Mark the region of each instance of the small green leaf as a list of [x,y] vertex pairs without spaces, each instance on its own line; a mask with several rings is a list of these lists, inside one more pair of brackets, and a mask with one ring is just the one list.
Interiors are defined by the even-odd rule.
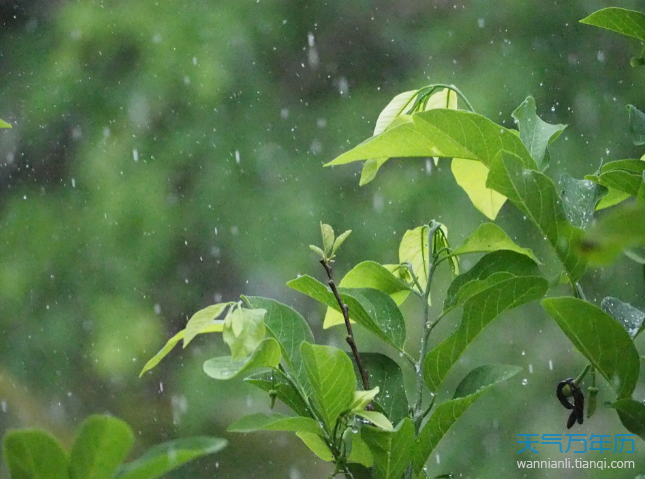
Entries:
[[257,347],[248,359],[239,360],[235,360],[230,356],[213,358],[205,362],[203,366],[204,372],[213,379],[222,380],[226,380],[231,379],[241,374],[256,368],[266,367],[271,368],[277,367],[281,358],[281,352],[279,343],[274,338],[265,338]]
[[367,405],[374,400],[374,398],[380,393],[380,389],[378,386],[373,388],[368,391],[360,390],[354,391],[354,396],[353,400],[348,409],[352,411],[360,411],[366,408]]
[[560,198],[552,180],[540,172],[524,168],[521,159],[506,153],[497,158],[493,164],[488,179],[488,186],[505,195],[538,227],[555,250],[558,257],[565,268],[572,282],[576,282],[584,272],[586,266],[586,262],[573,247],[574,243],[580,239],[583,233],[580,229],[573,227],[568,221]]
[[451,169],[454,177],[458,185],[465,191],[473,205],[483,214],[489,219],[494,220],[507,199],[505,196],[487,187],[486,183],[489,171],[488,167],[478,161],[458,158],[453,158],[451,164]]
[[309,248],[313,251],[319,255],[324,259],[325,257],[325,255],[322,249],[314,245],[309,245]]
[[469,373],[458,386],[453,399],[439,405],[419,434],[415,445],[412,463],[414,470],[418,473],[422,470],[430,455],[442,438],[463,413],[485,392],[497,383],[504,381],[518,373],[522,368],[516,366],[494,365],[477,367]]
[[228,344],[231,351],[231,355],[234,360],[240,360],[246,358],[260,343],[265,337],[266,333],[266,329],[264,321],[266,310],[260,309],[246,309],[241,307],[237,307],[229,311],[225,319],[223,331],[223,341]]
[[617,393],[619,398],[629,397],[634,389],[638,378],[639,370],[639,356],[627,331],[613,318],[599,308],[585,301],[571,297],[546,298],[540,303],[555,320],[577,349],[583,354],[602,375]]
[[296,432],[296,434],[311,451],[317,456],[324,461],[329,462],[335,460],[331,451],[323,438],[317,434],[306,432]]
[[87,418],[81,426],[80,431],[72,449],[70,459],[70,479],[111,479],[117,469],[126,458],[134,442],[134,435],[130,427],[124,422],[116,418],[107,416],[94,415]]
[[452,253],[452,255],[460,255],[472,253],[491,252],[501,250],[507,250],[516,252],[525,255],[530,258],[538,264],[541,264],[530,249],[520,247],[498,226],[493,223],[484,223],[473,233],[458,247]]
[[197,312],[189,319],[185,329],[183,345],[184,348],[199,334],[208,326],[211,325],[218,316],[223,313],[226,308],[235,303],[229,302],[228,303],[224,303],[212,305]]
[[361,176],[359,182],[359,186],[363,186],[371,182],[376,176],[380,168],[389,158],[377,158],[366,160],[364,164],[361,172]]
[[566,173],[563,173],[560,177],[561,194],[565,213],[570,223],[575,227],[585,230],[591,223],[596,207],[601,199],[607,195],[608,189],[605,187],[588,180],[576,180]]
[[333,245],[331,254],[333,256],[342,244],[350,234],[351,234],[352,230],[347,230],[336,238]]
[[[175,335],[169,339],[162,349],[145,364],[140,373],[139,378],[146,372],[154,368],[174,347],[178,343],[184,338],[185,330],[181,330]],[[199,334],[219,332],[223,332],[223,322],[219,323],[213,323],[204,327]]]
[[629,113],[629,130],[632,137],[632,140],[635,145],[645,145],[645,114],[639,110],[633,105],[627,105],[627,109]]
[[313,343],[314,339],[308,324],[300,314],[288,306],[272,299],[251,296],[247,297],[242,297],[252,309],[267,310],[264,321],[269,335],[278,341],[282,350],[282,355],[288,365],[294,373],[301,386],[308,388],[308,383],[300,351],[300,345],[304,341]]
[[417,279],[422,289],[419,293],[423,293],[427,283],[428,271],[430,258],[429,245],[429,227],[425,225],[411,230],[407,230],[402,239],[399,248],[399,262],[402,264],[410,264],[413,272]]
[[3,439],[3,458],[9,470],[11,479],[69,479],[68,467],[68,456],[54,437],[40,430],[16,430],[7,432]]
[[595,264],[607,264],[613,261],[618,254],[626,249],[638,246],[645,246],[645,205],[624,205],[610,212],[599,220],[582,240],[577,242],[578,250],[587,257],[589,261]]
[[322,433],[322,429],[319,423],[309,417],[293,416],[288,416],[280,414],[273,414],[258,413],[246,416],[236,421],[228,427],[227,432],[247,433],[258,431],[282,431],[305,432],[316,434]]
[[322,238],[323,245],[323,249],[325,254],[325,257],[329,257],[333,248],[334,240],[335,237],[334,232],[331,226],[320,222]]
[[617,320],[625,329],[633,340],[642,330],[645,320],[645,312],[641,311],[633,306],[616,298],[610,297],[605,297],[601,303],[601,309]]
[[[405,324],[402,314],[391,297],[380,291],[370,288],[341,288],[339,292],[344,303],[347,304],[350,318],[396,348],[402,350],[405,339]],[[331,308],[340,311],[336,298],[324,285],[308,275],[304,275],[287,283],[288,286],[307,295]]]
[[373,427],[366,426],[361,429],[361,436],[372,452],[374,460],[373,469],[373,475],[374,479],[399,479],[405,471],[410,463],[412,452],[415,442],[415,437],[414,424],[410,418],[406,418],[392,431],[387,431]]
[[544,170],[548,164],[549,160],[549,153],[548,149],[549,145],[555,141],[566,127],[566,125],[558,124],[554,125],[544,122],[536,113],[536,104],[534,98],[530,96],[511,114],[517,123],[519,128],[520,138],[529,151],[531,155],[535,160],[540,170]]
[[309,417],[310,415],[306,405],[294,387],[276,370],[272,371],[256,373],[245,378],[244,381],[267,392],[275,390],[277,399],[279,399],[294,412],[300,416]]
[[606,187],[608,192],[606,196],[601,199],[596,208],[596,210],[601,210],[618,204],[631,197],[629,194],[619,190],[612,188]]
[[198,436],[168,442],[155,446],[147,451],[138,459],[124,465],[114,479],[158,479],[168,472],[186,463],[203,456],[221,451],[228,444],[225,439]]
[[351,360],[342,350],[327,346],[313,345],[304,341],[301,346],[301,351],[306,371],[313,389],[313,393],[328,430],[333,429],[336,421],[341,412],[347,410],[352,401],[356,383]]
[[628,160],[620,160],[607,163],[602,167],[599,175],[587,175],[586,179],[593,181],[602,185],[628,194],[632,196],[637,196],[639,189],[642,184],[642,176],[645,171],[645,162],[637,159],[632,159]]
[[[474,267],[473,279],[464,283],[460,289],[468,288],[470,292],[466,295],[460,292],[451,296],[456,299],[455,305],[465,297],[462,320],[452,334],[426,355],[423,366],[425,383],[430,390],[437,392],[451,368],[470,344],[502,312],[543,297],[548,289],[548,282],[540,276],[518,276],[506,270],[491,270],[488,265],[507,265],[513,255],[536,266],[532,261],[523,255],[510,251],[500,251],[486,256],[479,261],[485,266]],[[509,259],[501,260],[500,253],[504,254]]]
[[411,107],[418,92],[418,89],[397,94],[382,111],[377,119],[373,135],[376,136],[384,132],[392,123],[397,117],[403,114]]
[[620,399],[612,404],[612,407],[616,410],[623,425],[627,430],[645,440],[645,404],[627,397],[626,399]]
[[[388,356],[378,353],[361,353],[361,358],[364,366],[368,373],[369,382],[372,387],[377,387],[381,390],[379,394],[374,400],[374,404],[389,418],[392,423],[397,424],[408,415],[408,410],[409,406],[404,385],[403,373],[400,366],[392,359]],[[360,377],[356,368],[355,368],[356,377]]]
[[613,31],[623,35],[645,41],[645,15],[639,12],[615,7],[610,7],[595,12],[580,21],[582,23]]
[[8,123],[3,120],[0,119],[0,128],[12,128],[12,125]]
[[369,421],[377,427],[386,431],[393,431],[394,429],[392,423],[388,420],[386,416],[378,412],[374,411],[360,410],[362,411],[355,411],[355,414]]

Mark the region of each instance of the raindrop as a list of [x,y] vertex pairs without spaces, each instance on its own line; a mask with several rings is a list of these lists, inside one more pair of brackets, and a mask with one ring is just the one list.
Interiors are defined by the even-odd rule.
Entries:
[[161,315],[161,308],[160,304],[155,304],[154,309],[155,314],[159,315],[160,313]]
[[529,369],[529,373],[532,374],[533,372],[533,365],[531,364],[529,364],[528,369]]
[[440,464],[440,456],[437,452],[436,456],[436,460],[437,464]]
[[347,96],[349,93],[349,85],[347,79],[344,77],[340,77],[337,82],[340,95],[343,96]]
[[193,65],[197,65],[197,58],[195,57],[192,58]]
[[282,119],[288,119],[289,115],[289,109],[287,108],[282,108],[280,112],[280,115]]
[[239,165],[241,161],[241,158],[239,150],[235,150],[235,159],[237,164]]
[[484,28],[485,26],[485,19],[483,18],[479,18],[477,21],[479,29],[480,28]]
[[524,386],[528,384],[528,379],[524,378],[522,381],[522,385]]
[[76,183],[75,178],[71,178],[71,183],[73,188],[75,188],[76,187]]
[[549,370],[551,370],[552,372],[553,368],[553,363],[551,359],[548,362],[549,366]]
[[5,401],[1,401],[0,403],[0,407],[3,413],[6,413],[7,411],[7,402]]
[[526,354],[524,350],[523,350],[521,354],[523,355],[521,356],[525,356]]
[[133,158],[135,162],[138,162],[139,158],[138,151],[137,149],[133,149]]
[[159,392],[162,393],[163,393],[164,389],[163,382],[159,382]]

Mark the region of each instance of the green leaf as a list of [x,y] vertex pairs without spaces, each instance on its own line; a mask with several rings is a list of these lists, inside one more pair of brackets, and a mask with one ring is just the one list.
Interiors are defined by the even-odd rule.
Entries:
[[572,245],[583,235],[582,230],[574,227],[568,222],[561,200],[558,195],[555,185],[552,180],[540,172],[524,168],[521,160],[509,154],[499,156],[493,164],[488,179],[488,186],[505,195],[538,227],[552,246],[567,272],[571,282],[576,282],[584,272],[587,263],[577,252]]
[[375,397],[379,394],[380,388],[377,386],[367,391],[363,390],[358,390],[354,391],[354,396],[352,402],[348,408],[352,411],[361,411],[366,408],[369,403],[373,401]]
[[546,298],[540,303],[555,320],[574,345],[592,364],[602,375],[617,393],[619,398],[629,397],[634,389],[638,378],[639,370],[639,356],[628,333],[617,321],[595,305],[573,297]]
[[410,418],[406,418],[392,431],[386,431],[374,427],[366,426],[361,429],[361,437],[369,447],[373,455],[374,460],[373,469],[373,475],[374,479],[399,479],[408,467],[412,456],[412,452],[415,442],[415,437],[414,424]]
[[280,414],[272,414],[258,413],[246,416],[236,421],[228,427],[227,432],[247,433],[258,431],[282,431],[307,432],[315,434],[319,434],[323,432],[319,423],[313,419],[308,417],[295,416],[288,416]]
[[638,246],[645,246],[645,205],[624,205],[610,212],[599,220],[582,240],[577,242],[578,250],[591,262],[595,264],[607,264],[613,261],[618,254],[626,249]]
[[531,250],[517,245],[500,227],[493,223],[484,223],[473,233],[458,247],[452,253],[452,255],[460,255],[472,253],[493,252],[493,251],[504,250],[514,251],[527,256],[540,265],[540,263]]
[[40,430],[14,430],[6,433],[3,439],[3,458],[9,470],[11,479],[66,479],[70,477],[68,471],[68,456],[54,437]]
[[288,306],[274,300],[260,297],[242,297],[252,309],[266,309],[265,324],[269,335],[278,341],[282,350],[282,355],[287,364],[294,373],[302,387],[309,388],[300,350],[300,346],[303,341],[314,343],[314,338],[308,324],[300,314]]
[[629,194],[619,190],[612,188],[606,187],[608,192],[606,196],[601,199],[596,208],[596,210],[604,209],[618,204],[631,197]]
[[202,437],[196,436],[167,442],[153,447],[147,451],[138,459],[124,465],[114,479],[155,479],[186,463],[203,456],[221,451],[228,444],[225,439],[209,437]]
[[588,180],[576,180],[566,173],[563,173],[560,177],[561,194],[565,213],[570,223],[575,227],[585,230],[591,223],[597,205],[602,198],[607,195],[608,189],[605,187]]
[[623,35],[645,41],[645,15],[639,12],[615,7],[610,7],[595,12],[580,21],[582,23],[613,31]]
[[317,456],[324,461],[329,462],[335,460],[331,451],[323,438],[317,434],[306,432],[296,432],[296,434],[311,451]]
[[313,251],[319,255],[324,259],[325,257],[324,251],[320,248],[314,245],[309,245],[309,248]]
[[185,329],[183,345],[184,348],[199,334],[207,327],[213,324],[213,320],[223,313],[227,307],[235,303],[229,302],[228,303],[224,303],[212,305],[197,312],[189,319]]
[[632,159],[628,160],[620,160],[607,163],[601,168],[600,175],[587,175],[586,179],[593,181],[602,185],[628,194],[632,196],[637,196],[640,187],[643,183],[642,176],[645,171],[645,162],[637,159]]
[[393,431],[394,429],[392,424],[386,416],[376,411],[360,410],[362,411],[355,411],[355,414],[369,421],[377,427],[386,431]]
[[[177,334],[170,338],[160,351],[147,362],[142,369],[139,376],[140,377],[146,372],[152,369],[159,364],[162,359],[185,337],[185,330],[181,330]],[[219,332],[223,332],[223,322],[219,323],[212,323],[204,327],[199,334]]]
[[256,349],[260,343],[265,337],[266,333],[264,318],[266,311],[261,309],[246,309],[241,307],[237,307],[229,311],[225,319],[223,331],[223,339],[228,345],[231,351],[231,355],[234,360],[239,360],[243,359]]
[[310,415],[306,405],[297,391],[287,380],[283,375],[276,370],[273,371],[256,373],[245,378],[244,381],[267,392],[272,391],[276,391],[276,397],[297,414],[308,418]]
[[[533,262],[523,255],[509,251],[502,251],[495,253],[491,253],[480,260],[481,266],[474,267],[475,272],[463,281],[457,293],[450,293],[455,305],[464,302],[462,320],[452,334],[426,355],[423,366],[425,383],[431,391],[437,392],[451,368],[469,345],[502,312],[543,297],[548,289],[548,283],[543,277],[530,275],[526,276],[517,275],[507,270],[493,270],[490,265],[505,265],[511,262],[513,256],[519,261],[530,262],[535,266]],[[522,266],[515,269],[519,271],[527,266]],[[465,288],[467,294],[462,293]]]
[[333,256],[346,239],[350,234],[351,234],[352,230],[347,230],[337,237],[334,242],[331,255]]
[[609,297],[605,297],[601,303],[601,309],[617,320],[625,329],[633,340],[643,329],[643,325],[645,321],[645,312],[641,311],[628,303],[623,302],[617,298]]
[[421,472],[430,455],[443,437],[463,413],[485,392],[497,383],[504,381],[518,373],[522,368],[516,366],[494,365],[488,365],[476,368],[469,373],[458,386],[453,399],[439,405],[419,434],[414,449],[412,466],[417,473]]
[[281,352],[279,343],[274,338],[265,338],[257,347],[250,357],[242,360],[236,360],[229,356],[212,358],[204,363],[203,368],[205,373],[212,378],[219,380],[226,380],[231,379],[241,374],[256,368],[265,367],[274,368],[279,364],[281,357]]
[[359,182],[359,186],[363,186],[371,182],[376,176],[380,167],[390,159],[386,157],[384,158],[375,158],[366,160],[364,164],[361,172],[361,176]]
[[392,127],[380,135],[370,138],[351,150],[338,157],[325,166],[339,165],[362,160],[387,157],[442,157],[470,159],[477,160],[489,167],[496,155],[503,151],[512,153],[522,160],[525,167],[535,169],[537,165],[517,135],[478,114],[453,109],[433,109],[412,115],[411,120]]
[[[405,417],[407,417],[409,405],[405,390],[404,384],[403,373],[400,366],[392,359],[388,356],[378,353],[361,353],[361,358],[364,366],[368,373],[370,386],[379,388],[380,392],[378,396],[374,399],[374,404],[389,418],[392,423],[397,424]],[[358,371],[355,369],[356,376],[359,377]]]
[[323,245],[323,249],[326,257],[330,257],[333,246],[335,236],[333,230],[331,226],[320,222],[322,238]]
[[[365,261],[357,265],[345,275],[338,285],[341,288],[371,288],[379,290],[391,296],[395,303],[399,305],[407,298],[410,288],[400,279],[383,266],[373,261]],[[336,309],[329,307],[326,313],[323,325],[324,329],[340,324],[344,324],[344,319],[341,313]]]
[[554,125],[544,122],[536,113],[536,104],[534,98],[529,95],[524,101],[512,114],[518,125],[521,140],[529,151],[531,155],[535,160],[540,170],[544,170],[548,164],[549,160],[549,154],[548,149],[549,145],[559,137],[561,133],[566,127],[566,125],[558,124]]
[[415,276],[416,276],[421,288],[420,293],[422,293],[427,284],[428,271],[430,258],[429,245],[429,226],[425,225],[406,231],[401,241],[399,248],[399,263],[404,264],[409,263]]
[[8,123],[3,120],[0,119],[0,128],[12,128],[12,125]]
[[328,430],[332,429],[340,413],[347,410],[352,401],[356,383],[351,360],[342,350],[327,346],[313,345],[304,341],[301,346],[301,351],[304,361],[306,371],[313,389],[313,393]]
[[124,422],[116,418],[107,416],[94,415],[87,418],[81,426],[79,434],[72,449],[70,457],[70,479],[111,479],[117,469],[126,458],[134,442],[134,435],[130,427]]
[[632,137],[632,140],[635,145],[645,145],[645,114],[639,110],[633,105],[627,105],[627,109],[629,113],[629,130]]
[[413,101],[419,90],[413,90],[398,94],[392,99],[379,115],[377,119],[373,135],[376,136],[384,132],[392,123],[397,117],[403,114],[413,105],[414,101]]
[[[405,324],[402,314],[394,302],[386,293],[370,288],[341,288],[339,291],[342,301],[347,304],[350,318],[396,348],[402,350],[405,339]],[[289,287],[301,292],[326,305],[339,311],[339,307],[335,297],[324,285],[308,275],[304,275],[287,283]]]
[[[352,462],[358,463],[368,468],[372,467],[374,460],[373,456],[369,448],[362,438],[360,433],[360,429],[355,433],[350,429],[352,431],[351,440],[351,451],[347,459]],[[368,477],[371,479],[371,473]]]
[[638,401],[628,398],[626,399],[620,399],[612,404],[612,407],[616,410],[623,425],[627,430],[645,440],[645,405]]
[[489,219],[494,220],[505,202],[507,198],[494,190],[487,188],[486,183],[489,171],[488,167],[478,161],[458,158],[453,158],[451,165],[451,169],[454,177],[458,185],[465,191],[473,205],[483,214]]

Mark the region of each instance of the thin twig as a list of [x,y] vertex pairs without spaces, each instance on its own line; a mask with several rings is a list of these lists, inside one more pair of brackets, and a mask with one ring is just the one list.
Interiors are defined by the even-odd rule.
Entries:
[[348,312],[348,307],[341,298],[333,279],[332,268],[325,259],[321,259],[320,262],[323,266],[327,274],[329,280],[328,283],[340,307],[344,320],[347,332],[346,342],[348,343],[351,349],[363,383],[364,390],[370,390],[369,379],[368,373],[363,364],[355,341],[351,324]]

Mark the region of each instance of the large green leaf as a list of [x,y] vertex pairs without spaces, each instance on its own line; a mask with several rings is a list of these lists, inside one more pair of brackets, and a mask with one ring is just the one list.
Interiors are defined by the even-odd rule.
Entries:
[[370,387],[378,387],[380,391],[374,400],[375,406],[385,414],[393,424],[397,424],[401,420],[408,415],[408,409],[409,407],[404,385],[403,373],[400,367],[394,360],[387,356],[379,353],[361,353],[361,357],[364,367],[368,372]]
[[452,252],[452,255],[460,255],[472,253],[491,252],[501,250],[510,250],[527,256],[537,263],[540,263],[531,250],[517,245],[500,227],[493,223],[485,223],[480,226],[470,236],[465,239],[463,243]]
[[582,240],[578,242],[578,250],[587,257],[590,262],[597,264],[607,264],[614,260],[618,254],[628,248],[636,246],[645,246],[645,205],[624,205],[610,212],[599,220]]
[[567,125],[559,124],[550,124],[543,121],[536,113],[536,104],[534,98],[529,95],[525,100],[512,114],[518,125],[521,140],[527,148],[532,156],[535,160],[540,170],[544,170],[548,164],[549,160],[549,153],[548,148],[550,144],[558,138]]
[[629,113],[629,128],[633,143],[636,145],[645,145],[645,114],[639,110],[633,105],[627,105],[627,109]]
[[220,380],[228,380],[256,368],[266,367],[273,368],[279,364],[281,357],[281,351],[279,343],[274,338],[265,338],[257,347],[250,357],[240,360],[236,360],[229,356],[212,358],[204,363],[203,368],[205,373],[212,378]]
[[[400,305],[408,296],[410,289],[405,283],[386,268],[378,263],[371,261],[365,261],[360,263],[350,270],[337,285],[342,288],[371,288],[376,289],[390,295],[397,305]],[[341,313],[334,308],[328,308],[323,325],[324,329],[335,325],[344,323],[344,319]]]
[[340,413],[346,410],[353,400],[356,383],[351,360],[342,350],[328,346],[313,345],[304,341],[301,346],[301,350],[306,372],[308,376],[313,389],[313,393],[326,425],[330,431],[333,427]]
[[[350,318],[399,350],[403,348],[406,336],[404,319],[396,304],[389,295],[378,290],[370,288],[341,288],[339,292],[342,300],[347,305]],[[298,278],[288,282],[287,286],[301,292],[326,305],[339,311],[341,310],[333,293],[324,285],[308,275],[303,275]]]
[[415,442],[415,436],[414,425],[410,418],[406,418],[392,431],[385,431],[381,429],[369,426],[366,426],[361,429],[361,436],[370,449],[374,458],[373,469],[373,475],[374,479],[400,479],[410,463]]
[[492,166],[488,178],[488,185],[508,197],[541,231],[555,250],[567,273],[571,282],[576,282],[585,271],[586,261],[578,254],[573,245],[583,234],[582,230],[574,227],[568,222],[563,206],[555,185],[552,180],[540,172],[530,169],[525,169],[521,160],[511,154],[498,155]]
[[348,457],[349,461],[357,463],[369,468],[373,467],[374,458],[368,446],[362,438],[361,435],[361,428],[356,431],[352,430],[351,441],[351,451]]
[[288,306],[271,299],[250,296],[242,298],[253,308],[267,310],[264,321],[269,335],[278,341],[281,347],[283,357],[289,366],[294,372],[300,384],[307,389],[308,385],[300,351],[300,344],[304,341],[313,343],[314,339],[308,324],[300,314]]
[[617,298],[609,297],[605,297],[601,302],[601,309],[620,322],[633,340],[643,329],[645,321],[645,312],[641,311],[630,304],[623,302]]
[[[146,372],[152,369],[159,364],[162,359],[185,337],[185,330],[181,330],[167,341],[163,348],[145,364],[140,373],[139,378]],[[200,330],[200,334],[219,332],[223,332],[223,321],[220,323],[211,323]]]
[[233,303],[230,302],[226,303],[215,304],[207,307],[195,313],[189,320],[185,329],[183,347],[185,348],[197,335],[202,333],[208,327],[213,324],[213,320],[223,313],[225,309]]
[[95,415],[87,418],[81,426],[79,434],[72,449],[70,457],[70,479],[111,479],[117,469],[126,458],[134,442],[134,435],[130,427],[124,422],[114,417]]
[[395,157],[445,157],[477,160],[490,167],[494,157],[503,150],[512,153],[522,160],[525,167],[535,169],[537,165],[517,135],[478,114],[458,110],[444,109],[433,109],[411,115],[411,121],[402,123],[389,129],[380,135],[369,139],[330,162],[326,166],[339,165],[372,158]]
[[631,196],[637,196],[639,189],[643,183],[642,176],[645,171],[645,162],[637,159],[630,159],[626,160],[620,160],[607,163],[601,167],[600,175],[588,175],[584,178],[598,183],[611,189],[621,191]]
[[632,340],[623,326],[601,309],[590,303],[573,297],[545,298],[541,304],[555,320],[574,345],[592,364],[602,375],[617,393],[619,398],[629,397],[634,389],[639,375],[639,356]]
[[612,406],[616,410],[623,425],[627,430],[645,440],[645,404],[630,398],[625,399],[620,399],[613,403]]
[[524,264],[511,271],[504,269],[494,270],[491,265],[505,266],[511,263],[514,255],[519,261],[530,262],[535,267],[534,263],[525,256],[509,251],[500,251],[485,256],[473,270],[476,270],[469,277],[461,281],[459,291],[450,293],[455,305],[464,302],[462,320],[452,334],[426,355],[423,366],[425,382],[429,389],[436,392],[452,367],[466,349],[484,329],[502,312],[543,297],[548,289],[548,282],[539,275],[516,275],[521,271],[530,271]]
[[203,456],[221,451],[228,444],[225,439],[209,437],[192,437],[168,442],[153,447],[147,451],[138,459],[122,466],[115,479],[155,479],[186,463]]
[[288,381],[282,374],[274,370],[274,371],[256,373],[245,378],[245,381],[267,392],[275,391],[276,397],[297,414],[301,416],[309,417],[310,414],[305,403],[296,389]]
[[7,432],[3,439],[3,458],[9,470],[12,479],[69,479],[68,464],[68,456],[54,437],[43,431],[37,430],[16,430]]
[[638,39],[645,42],[645,15],[640,12],[615,7],[611,7],[596,11],[584,19],[580,20],[580,22],[616,32],[620,34]]
[[608,188],[586,179],[580,180],[575,179],[565,172],[560,177],[561,194],[565,213],[570,223],[575,227],[585,230],[591,223],[596,207],[602,198],[607,195]]
[[228,313],[225,319],[222,336],[225,343],[227,343],[231,351],[231,355],[234,360],[241,360],[245,358],[258,347],[261,341],[265,338],[266,330],[264,319],[266,311],[261,309],[249,309],[238,307]]
[[422,470],[430,455],[443,437],[462,414],[485,392],[494,385],[510,378],[519,372],[522,368],[516,366],[496,365],[488,365],[476,368],[467,375],[458,386],[453,399],[442,403],[438,406],[418,436],[413,455],[413,468],[417,473]]
[[323,432],[319,423],[313,419],[308,417],[294,416],[288,416],[281,414],[273,414],[258,413],[246,416],[236,421],[228,427],[227,431],[232,432],[245,433],[259,431],[282,431],[305,432],[319,434]]

